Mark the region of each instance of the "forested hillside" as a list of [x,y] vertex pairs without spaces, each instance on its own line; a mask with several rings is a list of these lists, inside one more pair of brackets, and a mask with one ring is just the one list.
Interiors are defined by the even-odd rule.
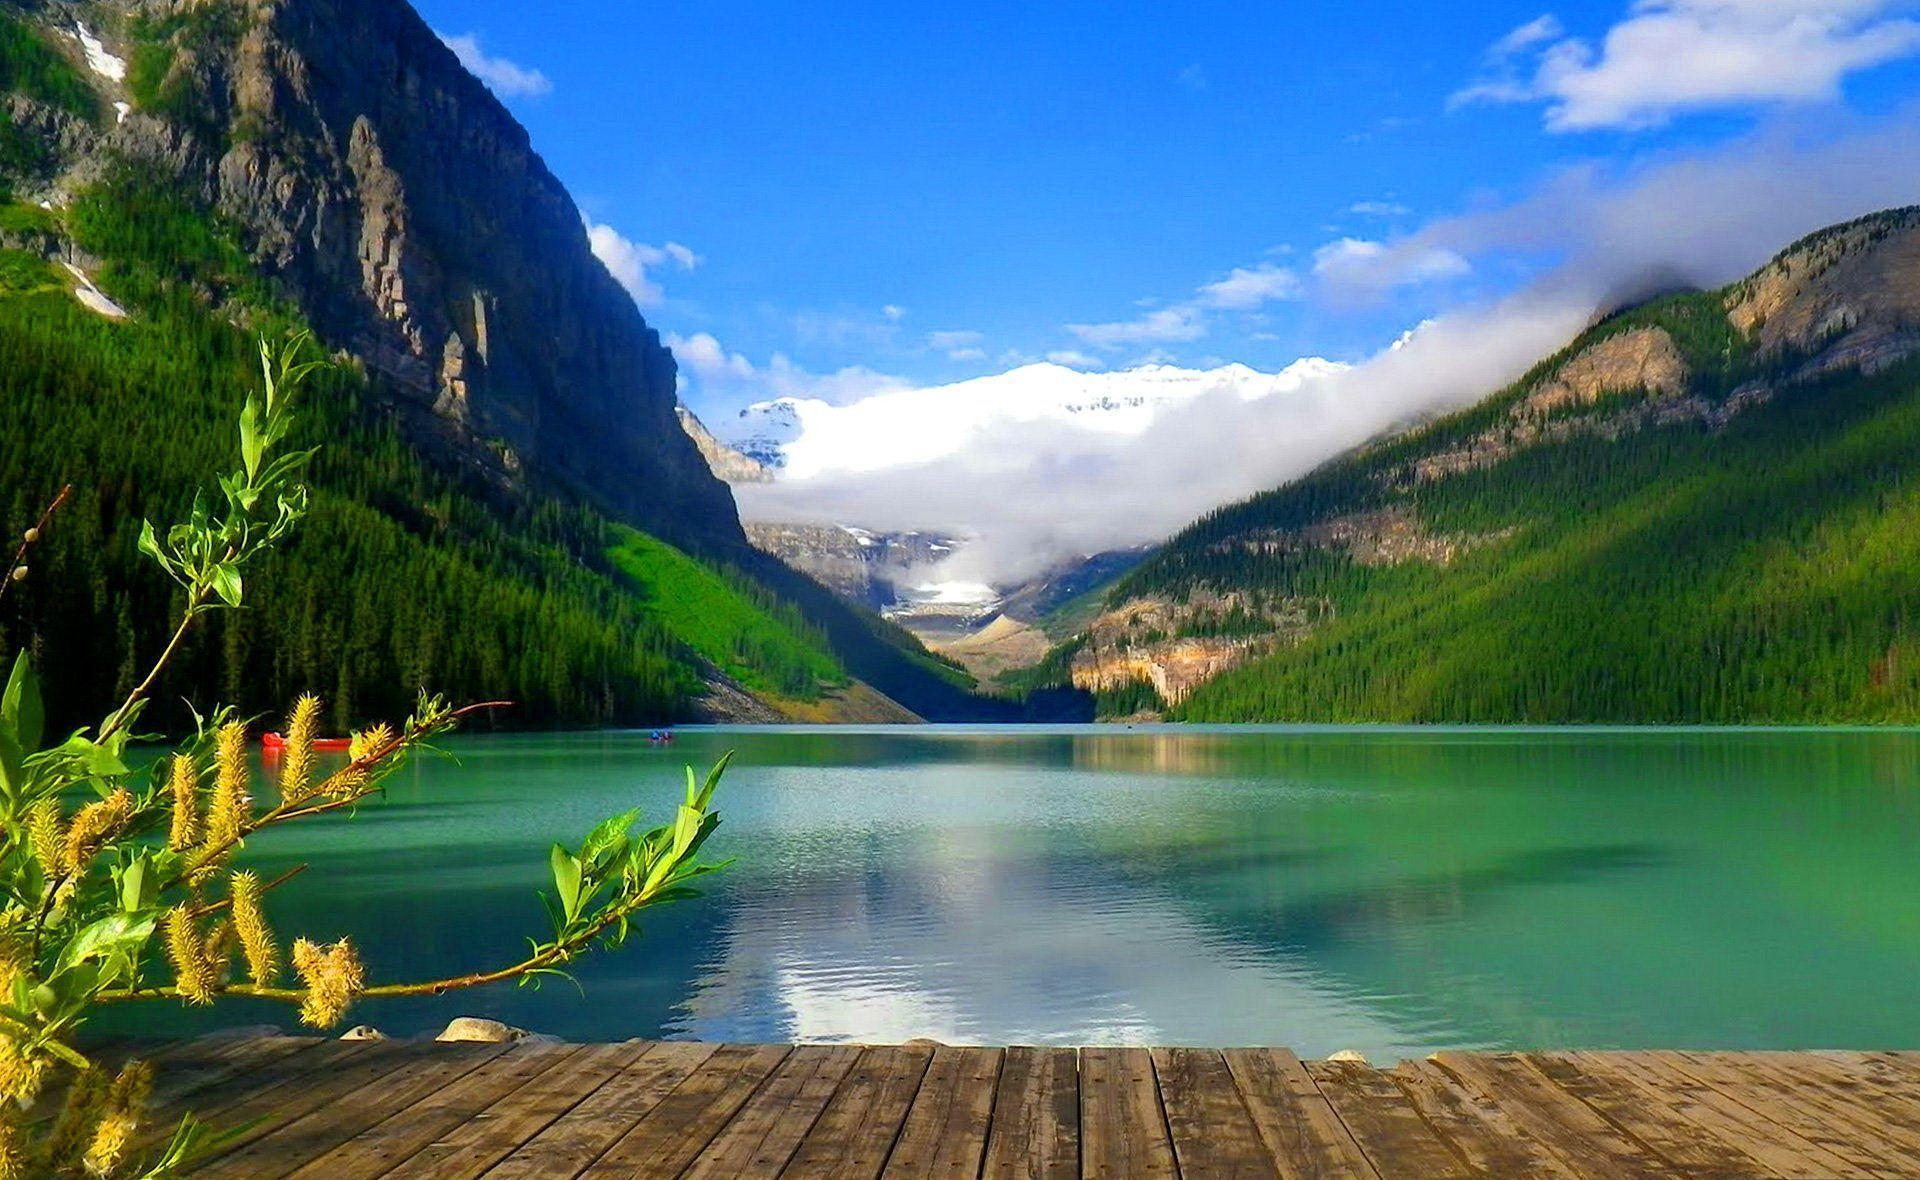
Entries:
[[[299,253],[264,241],[272,226],[225,213],[192,177],[208,158],[285,164],[263,146],[297,134],[220,103],[208,62],[232,47],[252,9],[215,3],[159,24],[126,5],[83,6],[130,53],[125,88],[88,70],[73,33],[58,22],[81,6],[0,3],[0,528],[17,535],[65,482],[76,487],[0,621],[0,649],[34,648],[56,719],[70,722],[97,703],[102,668],[124,679],[165,640],[172,589],[135,550],[141,520],[173,521],[234,453],[233,415],[258,374],[257,339],[313,328],[336,364],[309,387],[297,443],[316,447],[314,509],[289,546],[249,579],[246,609],[221,613],[176,663],[162,705],[189,690],[254,711],[277,710],[301,690],[325,694],[333,727],[404,713],[420,686],[464,699],[511,698],[510,724],[644,724],[700,716],[719,686],[829,715],[860,677],[930,713],[968,713],[968,680],[877,619],[863,616],[744,544],[728,500],[672,417],[672,361],[591,257],[577,314],[613,317],[593,339],[633,340],[629,414],[649,418],[664,381],[666,441],[566,424],[584,408],[554,402],[581,383],[619,383],[616,354],[583,358],[558,321],[543,364],[575,365],[576,385],[505,367],[504,339],[533,350],[540,340],[506,322],[516,295],[461,295],[485,315],[472,351],[447,327],[439,396],[422,402],[418,366],[352,324],[354,294],[326,274],[298,273]],[[379,280],[383,300],[409,280],[416,300],[378,313],[427,316],[412,337],[434,328],[419,267],[442,276],[461,262],[414,235],[408,267]],[[385,20],[417,21],[403,3],[369,0]],[[504,112],[464,92],[493,136]],[[161,707],[155,719],[177,726],[184,715]],[[534,159],[526,184],[549,185]],[[637,530],[660,525],[677,544]]]
[[1290,485],[1204,517],[1113,587],[1100,620],[1052,658],[1053,675],[1104,693],[1109,713],[1152,708],[1178,719],[1515,722],[1920,722],[1920,236],[1920,213],[1903,209],[1839,227],[1797,243],[1754,277],[1721,291],[1675,295],[1610,316],[1517,382],[1474,408],[1339,459]]

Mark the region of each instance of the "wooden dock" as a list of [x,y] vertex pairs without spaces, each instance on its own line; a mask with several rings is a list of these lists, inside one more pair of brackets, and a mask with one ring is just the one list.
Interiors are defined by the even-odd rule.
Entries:
[[617,1177],[1318,1177],[1439,1180],[1450,1178],[1920,1177],[1920,1053],[1449,1053],[1384,1070],[1357,1063],[1303,1062],[1286,1050],[733,1045],[690,1043],[455,1045],[286,1038],[208,1039],[162,1048],[156,1100],[166,1115],[190,1110],[219,1125],[255,1124],[198,1176],[311,1180]]

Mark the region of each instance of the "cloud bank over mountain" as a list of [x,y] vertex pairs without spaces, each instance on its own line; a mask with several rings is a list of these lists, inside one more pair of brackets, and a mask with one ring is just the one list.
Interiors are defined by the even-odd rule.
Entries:
[[[1445,306],[1400,340],[1346,367],[1313,360],[1272,375],[1237,366],[1195,371],[1154,365],[1094,374],[1043,364],[931,390],[885,386],[863,398],[788,398],[787,472],[776,483],[737,491],[750,518],[835,522],[887,529],[935,529],[977,537],[942,576],[1004,583],[1064,558],[1161,539],[1213,508],[1282,483],[1392,428],[1478,401],[1563,344],[1598,310],[1676,282],[1713,287],[1745,274],[1798,235],[1874,209],[1920,201],[1920,123],[1908,112],[1846,131],[1779,123],[1718,148],[1625,168],[1584,165],[1557,172],[1520,199],[1433,220],[1409,233],[1375,242],[1331,244],[1307,276],[1250,268],[1165,310],[1191,317],[1239,302],[1301,297],[1332,308],[1470,275],[1433,293]],[[1076,335],[1096,347],[1179,327],[1149,317]],[[1060,411],[1103,394],[1134,404],[1091,416]],[[696,368],[745,363],[712,347],[682,353]]]

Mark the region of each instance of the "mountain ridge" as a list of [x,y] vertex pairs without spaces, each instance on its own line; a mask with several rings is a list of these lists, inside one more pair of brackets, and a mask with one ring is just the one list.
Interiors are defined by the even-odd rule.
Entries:
[[1338,457],[1297,481],[1203,516],[1111,587],[1101,617],[1051,654],[1028,683],[1072,684],[1106,698],[1109,714],[1150,707],[1185,720],[1598,721],[1911,720],[1920,716],[1920,683],[1912,674],[1910,604],[1920,598],[1920,559],[1901,550],[1897,538],[1920,534],[1917,411],[1920,406],[1920,207],[1878,212],[1807,235],[1747,277],[1717,291],[1667,295],[1604,317],[1516,382],[1473,406]]

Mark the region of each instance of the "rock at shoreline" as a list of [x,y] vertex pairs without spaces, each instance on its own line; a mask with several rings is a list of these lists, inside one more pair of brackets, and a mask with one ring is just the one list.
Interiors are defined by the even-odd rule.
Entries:
[[530,1035],[526,1030],[515,1028],[495,1020],[463,1016],[453,1019],[435,1039],[441,1042],[479,1042],[492,1043],[515,1042],[526,1038]]

